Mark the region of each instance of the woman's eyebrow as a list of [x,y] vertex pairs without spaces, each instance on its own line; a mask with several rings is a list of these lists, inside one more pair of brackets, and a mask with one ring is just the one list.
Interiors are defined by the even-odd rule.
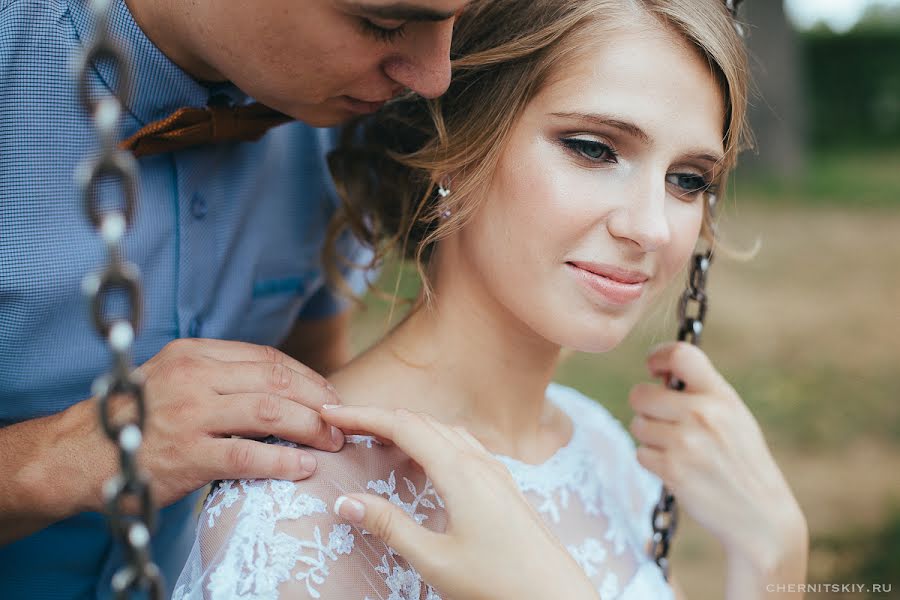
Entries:
[[459,10],[443,12],[435,10],[431,7],[405,2],[400,2],[384,5],[374,5],[357,2],[345,2],[348,8],[363,15],[387,20],[410,21],[421,21],[438,22],[452,18]]
[[650,145],[653,141],[652,137],[635,124],[612,116],[594,113],[562,112],[554,112],[551,116],[567,119],[589,122],[596,125],[613,127],[637,138],[645,144]]
[[[652,145],[654,140],[649,134],[637,125],[629,121],[614,116],[595,113],[565,112],[553,112],[551,116],[585,122],[598,126],[605,126],[614,128],[639,139],[644,145]],[[719,164],[725,158],[720,152],[702,149],[686,151],[683,156]]]

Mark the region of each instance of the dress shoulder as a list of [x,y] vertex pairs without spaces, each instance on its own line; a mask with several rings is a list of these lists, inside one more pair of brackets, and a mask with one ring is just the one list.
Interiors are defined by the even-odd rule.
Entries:
[[[420,467],[394,446],[383,446],[369,436],[350,436],[342,451],[334,453],[310,449],[319,463],[315,475],[300,482],[263,479],[221,481],[211,491],[200,513],[194,549],[177,583],[173,600],[230,598],[264,600],[283,598],[417,598],[421,595],[396,595],[416,586],[433,600],[439,600],[436,593],[423,584],[414,569],[397,553],[371,534],[344,522],[332,512],[335,500],[343,494],[362,492],[380,494],[402,508],[421,525],[440,532],[447,526],[443,503]],[[274,441],[279,444],[293,446],[288,442]]]

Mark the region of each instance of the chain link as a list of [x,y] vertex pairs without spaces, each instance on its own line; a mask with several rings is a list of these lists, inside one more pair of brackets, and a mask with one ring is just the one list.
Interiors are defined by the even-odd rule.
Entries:
[[[708,300],[706,289],[708,271],[713,259],[713,250],[711,246],[706,250],[693,255],[686,288],[682,294],[678,306],[679,331],[676,339],[696,345],[700,343]],[[675,498],[667,487],[663,484],[659,500],[654,507],[651,519],[653,532],[650,543],[649,554],[661,569],[668,582],[670,565],[668,558],[669,549],[678,523],[678,506]],[[716,230],[714,222],[716,203],[716,195],[707,193],[708,223],[711,231],[715,237]],[[672,376],[666,384],[671,389],[680,391],[685,388],[685,383]]]
[[[151,532],[156,526],[156,513],[148,480],[137,467],[137,454],[141,444],[146,415],[142,380],[132,372],[131,348],[140,324],[141,310],[141,289],[138,269],[123,258],[123,239],[133,220],[137,195],[137,164],[131,154],[116,147],[116,134],[122,112],[123,95],[129,88],[130,68],[123,53],[108,35],[108,22],[112,0],[91,0],[90,5],[95,26],[94,39],[80,58],[77,71],[79,96],[84,107],[90,114],[101,147],[98,158],[84,160],[78,167],[76,178],[83,200],[85,214],[105,243],[108,259],[103,271],[85,276],[82,287],[90,302],[93,321],[98,334],[105,339],[113,355],[113,370],[95,380],[91,392],[98,398],[99,418],[104,431],[119,451],[120,472],[105,483],[103,491],[105,505],[112,533],[124,547],[126,564],[113,574],[111,583],[116,599],[125,599],[138,589],[146,589],[154,600],[163,600],[165,588],[160,570],[150,557]],[[92,99],[89,88],[93,65],[100,61],[109,61],[118,73],[117,92]],[[101,209],[99,189],[101,180],[115,182],[121,186],[123,198],[119,207]],[[127,309],[126,315],[107,316],[107,307],[124,293]],[[124,506],[130,502],[138,507],[136,515],[128,514]],[[113,404],[117,407],[118,419],[113,419]]]

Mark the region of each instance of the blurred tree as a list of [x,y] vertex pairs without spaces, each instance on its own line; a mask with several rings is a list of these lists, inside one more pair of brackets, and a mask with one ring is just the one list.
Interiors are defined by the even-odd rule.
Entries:
[[757,141],[756,153],[747,153],[743,158],[741,170],[792,178],[802,173],[806,165],[805,120],[801,47],[796,33],[787,20],[782,2],[778,0],[757,0],[742,3],[741,19],[748,24],[748,43],[751,55],[751,70],[758,93],[751,96],[749,116]]
[[900,4],[895,5],[879,4],[872,4],[866,10],[863,16],[859,22],[854,28],[856,30],[867,30],[874,29],[881,30],[900,31]]

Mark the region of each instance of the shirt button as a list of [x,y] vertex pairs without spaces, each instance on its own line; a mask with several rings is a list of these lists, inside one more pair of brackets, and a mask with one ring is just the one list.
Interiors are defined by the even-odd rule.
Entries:
[[202,324],[202,319],[199,317],[195,317],[190,321],[188,329],[188,337],[193,338],[201,337],[200,335]]
[[204,218],[208,211],[207,201],[199,194],[195,193],[192,198],[191,205],[191,210],[194,217],[199,220]]

